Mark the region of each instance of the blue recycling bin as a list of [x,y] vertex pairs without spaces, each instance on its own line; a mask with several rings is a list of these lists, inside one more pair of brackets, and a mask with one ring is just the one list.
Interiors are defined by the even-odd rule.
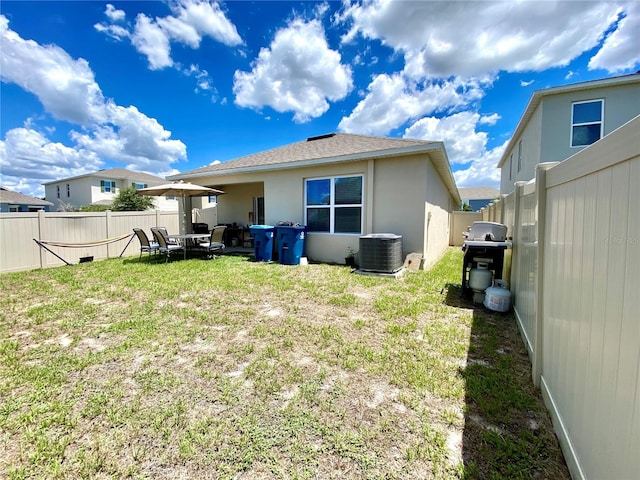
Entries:
[[277,226],[276,231],[278,250],[278,257],[281,264],[290,265],[299,265],[301,257],[304,256],[304,245],[307,226]]
[[272,259],[274,227],[270,225],[252,225],[250,228],[250,232],[254,240],[254,248],[255,260],[258,261],[270,262]]

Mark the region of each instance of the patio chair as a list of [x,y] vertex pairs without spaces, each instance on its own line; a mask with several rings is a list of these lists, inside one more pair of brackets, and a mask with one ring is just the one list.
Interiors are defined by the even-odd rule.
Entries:
[[165,239],[166,243],[169,245],[180,245],[180,243],[178,240],[170,238],[167,230],[166,227],[152,227],[152,232],[154,229],[160,231]]
[[139,228],[133,228],[134,232],[138,238],[140,243],[140,254],[139,259],[141,259],[141,255],[145,252],[149,254],[149,256],[152,254],[157,254],[159,250],[159,244],[154,241],[150,241],[145,232],[145,231]]
[[172,253],[178,251],[184,253],[184,246],[180,245],[172,244],[168,244],[165,236],[162,230],[158,228],[152,228],[151,231],[159,246],[159,253],[166,255],[165,263],[168,261]]
[[223,240],[224,233],[227,227],[225,226],[217,226],[212,229],[209,242],[203,242],[199,244],[195,249],[199,251],[204,251],[209,258],[215,258],[216,253],[220,254],[224,253],[225,246],[222,240]]

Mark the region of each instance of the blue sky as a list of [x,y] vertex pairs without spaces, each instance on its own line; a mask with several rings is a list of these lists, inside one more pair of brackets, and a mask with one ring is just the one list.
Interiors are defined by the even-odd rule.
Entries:
[[412,1],[322,2],[179,0],[164,2],[3,1],[0,6],[0,185],[29,195],[43,196],[42,183],[108,168],[122,167],[162,176],[182,172],[334,131],[444,141],[458,186],[499,186],[497,162],[533,91],[548,87],[631,73],[640,69],[640,2],[523,1],[517,2]]

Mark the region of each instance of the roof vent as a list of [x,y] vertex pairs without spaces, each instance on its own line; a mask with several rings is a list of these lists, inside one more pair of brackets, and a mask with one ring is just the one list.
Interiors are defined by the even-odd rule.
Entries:
[[326,134],[312,137],[307,138],[307,142],[324,139],[329,138],[330,138],[336,135],[335,133],[328,133],[330,134]]

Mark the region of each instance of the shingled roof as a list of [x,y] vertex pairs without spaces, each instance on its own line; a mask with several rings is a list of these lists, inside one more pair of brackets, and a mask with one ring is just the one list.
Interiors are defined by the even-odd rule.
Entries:
[[220,163],[185,172],[167,178],[173,180],[183,180],[230,174],[271,170],[285,168],[294,168],[315,165],[353,161],[375,158],[391,157],[409,154],[428,153],[448,189],[456,200],[460,200],[458,192],[442,142],[433,142],[420,140],[371,136],[341,133],[331,133],[317,136],[283,146]]
[[209,173],[234,173],[233,170],[274,166],[282,166],[302,162],[328,160],[334,161],[347,160],[353,156],[359,156],[366,154],[377,157],[376,153],[390,152],[396,150],[403,150],[413,147],[423,147],[433,143],[428,141],[359,135],[340,133],[332,133],[309,138],[294,143],[209,166],[175,175],[169,178],[180,178],[200,176]]
[[28,196],[21,193],[9,190],[4,187],[0,187],[0,203],[20,205],[47,206],[51,206],[53,205],[51,202],[33,197]]
[[122,168],[113,168],[109,169],[105,169],[77,176],[60,179],[45,183],[42,185],[46,185],[88,177],[96,177],[119,180],[132,179],[143,181],[163,183],[165,180],[164,178],[141,172],[129,170]]

